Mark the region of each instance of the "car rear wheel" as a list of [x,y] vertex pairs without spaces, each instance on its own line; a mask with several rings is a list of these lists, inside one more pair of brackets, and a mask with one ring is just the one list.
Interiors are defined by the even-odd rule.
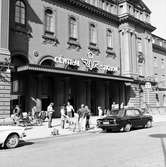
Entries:
[[145,127],[147,128],[151,128],[152,126],[152,121],[150,120],[146,123]]
[[19,138],[17,134],[12,134],[9,136],[8,137],[5,142],[5,147],[9,149],[17,147],[19,142]]
[[125,125],[124,130],[125,132],[129,132],[131,129],[131,123],[130,125],[129,123]]

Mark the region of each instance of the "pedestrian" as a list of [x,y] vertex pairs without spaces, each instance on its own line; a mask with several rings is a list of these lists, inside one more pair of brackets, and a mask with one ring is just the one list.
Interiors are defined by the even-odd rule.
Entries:
[[101,107],[99,105],[98,108],[98,116],[100,119],[103,115],[103,111]]
[[52,115],[54,111],[53,107],[54,105],[54,103],[52,101],[47,108],[48,116],[48,128],[51,128],[52,126]]
[[81,131],[85,129],[85,125],[84,120],[85,122],[84,118],[85,108],[84,104],[81,104],[81,106],[78,110],[78,116],[79,114],[78,122],[79,120],[78,124],[79,122],[79,128]]
[[37,118],[37,113],[38,113],[36,105],[34,106],[33,106],[32,110],[32,114],[31,115],[33,120]]
[[73,124],[72,123],[72,119],[74,111],[74,109],[72,105],[71,105],[69,101],[68,100],[66,107],[66,109],[67,115],[69,119],[68,122],[69,120],[69,125]]
[[67,117],[65,113],[65,106],[63,106],[65,105],[61,106],[60,110],[61,116],[61,128],[64,129],[65,127],[65,122]]
[[16,105],[14,109],[13,108],[13,113],[11,117],[13,118],[14,122],[18,125],[19,124],[19,120],[21,117],[21,110],[19,106],[20,105]]
[[74,117],[73,121],[74,127],[73,128],[73,132],[81,130],[78,128],[80,128],[79,125],[79,117],[78,113],[74,111]]
[[18,116],[20,116],[21,112],[21,110],[19,106],[20,105],[16,105],[13,111],[13,113],[17,115]]
[[85,130],[88,130],[90,127],[90,121],[89,123],[90,119],[90,113],[91,113],[89,108],[87,107],[89,106],[85,106],[85,111],[84,115],[85,123]]

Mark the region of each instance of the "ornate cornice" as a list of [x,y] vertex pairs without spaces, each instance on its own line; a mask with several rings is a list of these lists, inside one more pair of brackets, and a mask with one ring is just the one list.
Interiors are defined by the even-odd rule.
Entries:
[[[139,9],[146,12],[150,14],[152,12],[150,10],[142,0],[118,0],[118,4],[125,2],[132,4],[135,8]],[[143,8],[141,8],[138,6],[136,5],[139,5]]]
[[133,23],[145,28],[145,29],[150,31],[151,32],[155,30],[157,28],[148,23],[146,23],[136,18],[131,15],[125,15],[119,18],[119,22],[122,23],[128,22]]
[[80,9],[85,9],[87,11],[93,13],[91,14],[95,14],[101,17],[109,20],[110,21],[114,21],[112,22],[118,23],[119,21],[118,16],[114,15],[115,14],[108,13],[108,12],[94,6],[85,2],[86,1],[80,0],[55,0],[53,1],[58,1],[60,3],[67,3],[74,6],[78,7]]
[[[68,4],[69,4],[78,8],[78,9],[82,9],[87,11],[91,13],[91,14],[95,14],[97,16],[102,17],[102,18],[113,22],[117,24],[120,24],[126,22],[130,22],[138,25],[151,32],[155,30],[156,28],[150,24],[148,23],[146,23],[138,19],[131,15],[125,15],[121,17],[119,17],[116,15],[110,13],[101,9],[90,4],[85,2],[86,1],[80,0],[53,0],[59,3]],[[121,1],[123,0],[119,0]]]

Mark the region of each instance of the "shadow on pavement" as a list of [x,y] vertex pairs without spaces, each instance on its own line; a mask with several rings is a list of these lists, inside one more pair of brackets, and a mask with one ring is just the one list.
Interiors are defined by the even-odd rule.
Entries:
[[150,134],[152,135],[148,135],[151,137],[160,139],[162,149],[163,153],[164,161],[165,167],[166,167],[166,147],[164,142],[164,138],[166,138],[166,134]]
[[25,141],[21,140],[17,148],[25,146],[33,145],[35,143],[33,142]]
[[0,146],[0,150],[13,150],[24,146],[28,146],[34,144],[34,142],[26,142],[22,140],[18,143],[20,144],[15,148],[11,149],[4,148]]

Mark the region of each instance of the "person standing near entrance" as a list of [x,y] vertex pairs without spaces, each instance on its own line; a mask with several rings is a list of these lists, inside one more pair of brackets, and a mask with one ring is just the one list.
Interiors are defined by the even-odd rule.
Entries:
[[65,127],[65,122],[67,118],[67,117],[65,113],[65,106],[64,105],[60,107],[61,119],[61,128],[64,129]]
[[89,110],[88,106],[85,106],[85,111],[84,116],[85,122],[84,127],[85,125],[84,129],[87,130],[90,128],[90,121],[89,123],[91,113],[90,108]]
[[51,128],[52,126],[52,115],[54,111],[53,107],[54,103],[51,102],[47,108],[48,118],[49,118],[48,123],[48,128]]
[[101,106],[98,106],[98,117],[101,118],[102,118],[103,114],[103,110],[102,110]]
[[69,120],[69,125],[70,125],[72,121],[72,117],[74,112],[74,108],[73,107],[68,100],[66,107],[67,115],[69,119],[68,122]]
[[80,128],[78,128],[82,131],[86,130],[85,129],[85,121],[84,117],[85,111],[85,105],[83,104],[80,105],[82,106],[78,109],[78,113],[79,119],[78,117],[79,125]]

